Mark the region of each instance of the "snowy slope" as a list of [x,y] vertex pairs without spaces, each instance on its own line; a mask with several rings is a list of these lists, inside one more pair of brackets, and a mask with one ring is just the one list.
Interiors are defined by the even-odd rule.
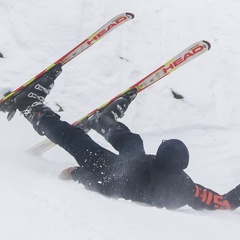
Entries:
[[[76,45],[117,14],[128,11],[135,14],[135,18],[110,34],[64,67],[64,71],[58,79],[51,94],[47,99],[47,103],[57,111],[56,102],[63,107],[62,118],[71,122],[90,111],[139,80],[191,44],[199,40],[208,40],[212,45],[211,50],[140,94],[130,107],[123,121],[134,131],[142,135],[147,153],[154,153],[162,139],[180,138],[188,145],[191,156],[190,164],[187,172],[195,181],[224,194],[240,182],[239,146],[240,142],[239,77],[240,48],[238,43],[240,38],[240,2],[236,0],[168,1],[152,0],[144,1],[130,0],[63,0],[59,1],[49,0],[34,1],[26,0],[0,0],[0,50],[5,58],[0,60],[1,95],[10,89],[14,89],[37,74]],[[171,211],[144,206],[120,199],[114,200],[86,190],[79,184],[58,180],[58,174],[63,169],[76,164],[72,157],[57,147],[40,158],[28,156],[24,151],[44,138],[37,135],[22,116],[17,115],[11,122],[7,122],[5,114],[1,113],[0,182],[1,195],[0,202],[0,237],[5,240],[38,240],[92,239],[96,240],[151,239],[199,239],[238,240],[240,233],[239,225],[240,210],[233,211],[197,212],[187,207],[176,211]],[[94,133],[90,135],[105,147],[111,148],[102,138]],[[177,100],[172,97],[171,88],[183,95],[185,100]]]

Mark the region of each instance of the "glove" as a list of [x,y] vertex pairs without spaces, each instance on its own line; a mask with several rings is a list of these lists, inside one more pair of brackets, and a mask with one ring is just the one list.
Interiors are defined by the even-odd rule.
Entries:
[[59,179],[64,180],[73,180],[73,178],[71,174],[72,171],[76,169],[76,167],[70,167],[68,168],[63,170],[59,175]]

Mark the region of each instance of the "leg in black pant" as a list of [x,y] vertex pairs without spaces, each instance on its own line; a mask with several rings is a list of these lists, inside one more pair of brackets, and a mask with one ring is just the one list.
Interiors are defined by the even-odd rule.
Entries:
[[104,170],[106,172],[110,170],[113,161],[117,161],[116,160],[117,155],[100,146],[94,141],[81,129],[73,126],[66,122],[62,121],[57,117],[53,117],[49,118],[43,118],[41,121],[41,127],[45,134],[49,139],[63,148],[73,156],[81,167],[84,167],[86,170],[97,173]]
[[131,133],[129,129],[124,124],[119,123],[111,129],[111,133],[109,136],[109,141],[118,152],[119,150],[119,156],[102,147],[90,138],[82,129],[72,126],[66,122],[61,121],[58,116],[47,118],[49,117],[44,117],[41,121],[40,126],[45,135],[52,141],[62,147],[74,157],[78,163],[80,167],[72,172],[73,179],[84,184],[87,188],[96,190],[108,196],[119,193],[126,183],[127,176],[134,175],[130,172],[134,169],[132,166],[136,164],[139,159],[140,155],[144,154],[144,152],[142,140],[139,135]]

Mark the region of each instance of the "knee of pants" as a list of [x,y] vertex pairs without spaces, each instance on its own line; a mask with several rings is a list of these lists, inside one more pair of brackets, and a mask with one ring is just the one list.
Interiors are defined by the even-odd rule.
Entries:
[[82,151],[86,148],[91,149],[96,149],[101,147],[94,141],[81,129],[77,127],[75,127],[66,122],[62,121],[58,119],[44,119],[42,122],[42,126],[44,130],[45,135],[52,141],[62,147],[66,150],[72,155]]
[[134,156],[139,155],[145,154],[143,144],[143,142],[140,136],[140,135],[131,132],[124,124],[120,123],[119,123],[110,129],[108,141],[120,154],[134,154]]

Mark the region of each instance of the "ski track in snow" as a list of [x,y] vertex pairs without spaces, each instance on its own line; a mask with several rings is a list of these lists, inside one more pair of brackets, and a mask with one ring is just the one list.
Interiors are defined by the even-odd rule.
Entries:
[[[48,105],[57,110],[56,102],[63,107],[62,119],[72,122],[108,100],[154,70],[191,44],[200,40],[208,40],[212,45],[210,51],[165,78],[140,94],[130,107],[123,120],[134,132],[138,132],[144,139],[146,151],[154,154],[162,139],[180,138],[188,145],[191,157],[187,173],[197,182],[222,193],[229,191],[240,182],[239,146],[240,142],[239,79],[240,48],[238,43],[240,38],[240,19],[239,14],[240,2],[235,0],[205,0],[198,2],[188,0],[163,2],[158,0],[139,1],[113,0],[63,0],[59,2],[52,0],[33,1],[27,0],[0,0],[0,52],[6,57],[0,61],[1,96],[10,89],[14,89],[34,76],[82,41],[114,16],[122,12],[131,12],[135,14],[135,18],[111,33],[64,67],[63,72],[56,82],[55,86],[47,100]],[[7,122],[5,114],[1,113],[0,117],[1,129],[0,139],[1,143],[0,180],[1,197],[0,204],[0,237],[5,240],[32,240],[49,239],[53,240],[78,239],[96,240],[151,239],[202,239],[235,240],[239,239],[240,210],[232,211],[195,211],[187,207],[174,211],[159,209],[120,199],[110,199],[93,192],[85,190],[83,186],[72,182],[65,182],[58,179],[59,172],[67,167],[76,165],[74,159],[57,146],[42,157],[27,156],[24,151],[44,138],[35,133],[29,123],[18,113],[11,122]],[[102,138],[92,131],[90,135],[105,147],[111,148]],[[184,100],[177,100],[172,97],[171,89],[183,95]]]

